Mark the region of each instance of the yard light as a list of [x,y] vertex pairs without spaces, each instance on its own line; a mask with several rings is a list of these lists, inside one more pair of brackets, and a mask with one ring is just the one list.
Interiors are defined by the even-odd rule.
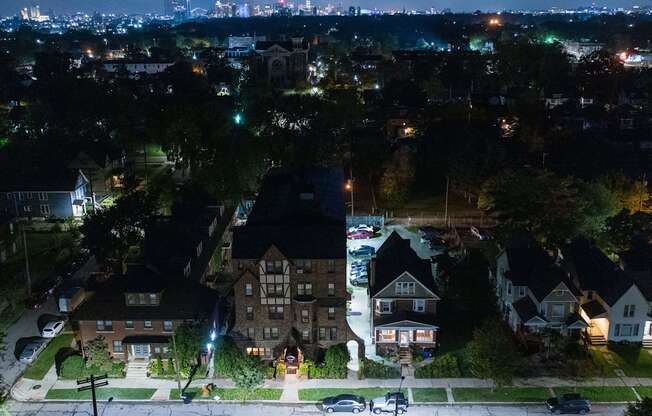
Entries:
[[236,125],[239,125],[243,123],[243,117],[241,113],[236,113],[234,116],[234,121]]

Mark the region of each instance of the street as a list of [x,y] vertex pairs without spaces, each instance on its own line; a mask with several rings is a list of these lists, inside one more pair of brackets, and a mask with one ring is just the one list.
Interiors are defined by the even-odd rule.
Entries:
[[[156,403],[152,404],[120,403],[105,403],[98,403],[98,413],[102,416],[120,416],[124,415],[135,416],[206,415],[231,415],[264,416],[272,414],[276,416],[317,415],[322,413],[316,405],[248,404],[195,402],[187,405],[179,403]],[[408,414],[412,416],[513,416],[550,415],[541,405],[525,406],[489,406],[485,405],[453,406],[441,406],[430,405],[410,407]],[[92,407],[90,403],[22,403],[12,402],[0,411],[1,416],[8,414],[18,416],[48,416],[79,415],[92,414]],[[622,416],[624,412],[624,406],[620,405],[613,406],[595,405],[590,415],[611,416]]]

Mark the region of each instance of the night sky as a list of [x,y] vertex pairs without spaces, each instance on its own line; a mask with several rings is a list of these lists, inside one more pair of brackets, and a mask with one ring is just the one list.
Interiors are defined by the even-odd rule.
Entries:
[[[491,10],[532,8],[537,9],[548,8],[553,6],[574,7],[590,4],[590,0],[444,0],[313,0],[313,4],[325,4],[329,2],[335,4],[339,1],[346,7],[352,4],[364,7],[391,7],[399,9],[404,7],[409,8],[450,8],[455,11]],[[95,11],[106,12],[163,12],[163,0],[21,0],[0,0],[0,15],[12,15],[17,13],[20,9],[36,2],[40,4],[41,9],[44,14],[51,8],[57,13],[68,13],[78,11],[91,12]],[[648,1],[617,0],[603,1],[595,1],[597,6],[625,7],[637,4],[648,4]],[[210,8],[215,0],[192,0],[192,7]],[[271,3],[273,0],[249,0],[252,4],[261,3]],[[301,4],[306,0],[298,0]]]

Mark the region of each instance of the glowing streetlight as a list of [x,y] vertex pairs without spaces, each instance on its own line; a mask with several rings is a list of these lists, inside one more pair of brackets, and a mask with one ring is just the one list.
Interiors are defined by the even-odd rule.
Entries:
[[238,125],[243,124],[244,120],[242,114],[240,113],[236,113],[233,118],[236,125]]

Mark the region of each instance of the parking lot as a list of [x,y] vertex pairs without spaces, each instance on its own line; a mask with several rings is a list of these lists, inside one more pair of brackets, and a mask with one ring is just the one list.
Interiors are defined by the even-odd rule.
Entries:
[[[347,257],[347,287],[351,295],[348,314],[348,323],[353,332],[365,342],[365,352],[368,358],[375,355],[375,350],[372,343],[371,330],[371,310],[368,287],[366,286],[353,286],[350,281],[351,271],[351,265],[354,261],[363,259],[363,257],[354,257],[349,254]],[[437,253],[430,249],[428,244],[421,243],[419,235],[415,232],[402,225],[389,225],[380,230],[376,237],[368,239],[347,240],[347,246],[348,250],[354,250],[366,245],[373,247],[376,251],[391,234],[395,230],[401,237],[410,240],[411,247],[422,259],[429,259]]]

